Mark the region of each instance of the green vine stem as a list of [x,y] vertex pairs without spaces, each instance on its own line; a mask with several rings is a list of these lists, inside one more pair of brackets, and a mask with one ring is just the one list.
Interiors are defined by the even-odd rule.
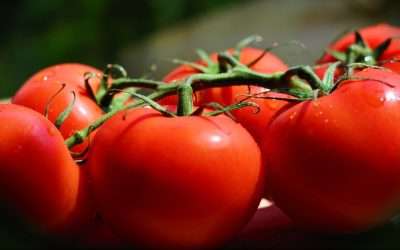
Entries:
[[231,111],[242,108],[247,107],[251,107],[255,108],[255,112],[253,113],[257,113],[260,111],[260,107],[256,104],[257,103],[244,101],[242,102],[237,103],[227,106],[218,106],[216,110],[205,113],[205,116],[215,116],[224,113],[231,117],[232,118],[234,118],[230,112]]
[[178,94],[178,102],[177,109],[178,107],[177,114],[179,116],[187,116],[192,114],[193,106],[193,102],[192,98],[193,94],[193,90],[190,84],[182,84],[177,87]]
[[[157,81],[146,79],[135,79],[124,77],[112,81],[105,96],[113,95],[116,93],[115,89],[122,89],[132,87],[139,87],[155,90],[152,94],[148,95],[147,98],[155,101],[169,95],[177,94],[181,97],[178,105],[178,115],[192,115],[192,91],[196,91],[208,88],[217,87],[241,85],[256,85],[276,91],[293,95],[301,99],[314,99],[316,94],[323,95],[327,94],[322,82],[309,66],[299,66],[291,68],[285,72],[278,72],[270,74],[257,73],[239,62],[233,57],[225,53],[219,55],[230,67],[227,72],[215,74],[200,73],[192,75],[185,80],[167,84]],[[83,142],[90,134],[94,130],[102,125],[107,120],[119,111],[141,106],[147,103],[143,98],[125,106],[120,106],[110,111],[101,117],[88,127],[77,132],[64,142],[70,148]],[[292,87],[290,81],[294,75],[304,80],[310,85],[303,88],[299,85],[296,89]]]
[[[102,116],[89,126],[75,133],[70,137],[65,140],[65,143],[68,148],[72,148],[74,146],[83,142],[90,134],[92,132],[117,113],[123,110],[126,110],[144,105],[146,103],[144,100],[140,99],[133,103],[123,107],[122,108],[113,110],[107,113]],[[160,99],[168,94],[168,91],[161,91],[163,90],[152,93],[146,97],[153,100],[155,100]]]

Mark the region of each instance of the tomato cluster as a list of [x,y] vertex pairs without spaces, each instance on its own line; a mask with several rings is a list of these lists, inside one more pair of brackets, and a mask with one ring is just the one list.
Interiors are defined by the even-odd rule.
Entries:
[[[67,240],[73,239],[81,244],[115,247],[130,244],[148,248],[167,249],[200,249],[217,247],[234,238],[253,216],[262,197],[268,197],[291,218],[294,224],[304,230],[334,233],[349,233],[365,231],[388,222],[400,209],[400,81],[398,61],[400,45],[397,39],[400,29],[383,23],[349,33],[333,43],[316,65],[289,67],[273,53],[243,45],[222,53],[200,54],[201,60],[179,66],[164,77],[163,82],[129,78],[120,66],[109,66],[104,72],[83,64],[60,64],[41,70],[28,79],[12,99],[12,104],[0,104],[0,200],[40,232]],[[154,89],[147,97],[139,93],[140,87]]]

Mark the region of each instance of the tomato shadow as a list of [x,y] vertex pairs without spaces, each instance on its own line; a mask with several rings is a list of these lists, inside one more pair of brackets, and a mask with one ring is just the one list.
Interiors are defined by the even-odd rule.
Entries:
[[318,233],[305,232],[297,228],[285,214],[274,205],[258,210],[253,218],[239,236],[228,244],[219,250],[244,249],[315,249],[320,250],[363,249],[400,249],[400,225],[399,221],[389,223],[385,225],[363,233],[342,235],[326,235]]

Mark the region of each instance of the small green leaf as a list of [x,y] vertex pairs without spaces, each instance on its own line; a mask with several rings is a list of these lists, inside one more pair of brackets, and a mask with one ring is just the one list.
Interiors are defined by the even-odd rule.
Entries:
[[207,71],[207,67],[204,66],[197,63],[187,61],[179,59],[172,59],[172,61],[174,64],[185,65],[192,67],[192,68],[197,70],[201,72],[202,73],[206,73]]
[[323,91],[327,93],[331,92],[330,91],[333,87],[335,83],[335,74],[338,67],[341,63],[342,62],[337,62],[330,64],[323,77],[322,82]]
[[125,77],[128,75],[124,67],[118,64],[108,64],[106,70],[107,71],[106,74],[112,78],[115,79]]
[[130,95],[142,100],[143,101],[155,110],[159,112],[164,115],[171,117],[176,117],[176,114],[167,110],[167,109],[156,102],[154,101],[150,98],[146,96],[135,92],[136,91],[119,90],[115,89],[117,90],[111,90],[113,91],[122,92],[130,94]]
[[360,46],[366,48],[368,48],[368,46],[365,41],[361,35],[358,31],[356,31],[354,32],[355,36],[355,43]]
[[85,72],[84,75],[84,79],[85,89],[87,92],[89,96],[92,100],[96,101],[96,99],[94,91],[90,84],[90,80],[93,78],[97,78],[97,77],[96,73],[92,72]]
[[246,107],[252,107],[256,108],[256,111],[253,113],[257,113],[261,110],[260,109],[259,105],[253,102],[243,101],[245,102],[241,102],[233,104],[228,106],[224,106],[216,102],[212,102],[207,104],[209,106],[216,108],[216,109],[217,110],[206,113],[205,116],[216,116],[223,113],[225,114],[233,120],[235,120],[235,118],[230,111]]
[[71,91],[72,95],[73,95],[73,99],[72,100],[68,105],[64,111],[60,113],[54,123],[57,128],[60,128],[64,122],[66,120],[73,110],[73,107],[75,103],[76,99],[76,95],[74,91]]
[[240,56],[241,50],[246,47],[253,43],[262,41],[262,37],[259,35],[254,35],[247,37],[240,41],[239,42],[235,47],[235,49],[232,55],[238,60],[239,60]]
[[191,116],[198,116],[202,115],[203,112],[205,108],[204,106],[201,106],[199,107],[192,112]]
[[286,91],[291,95],[295,96],[297,98],[293,101],[299,101],[312,99],[314,98],[314,94],[313,91],[306,91],[303,89],[295,88],[291,88]]
[[332,56],[337,60],[342,62],[346,62],[347,58],[347,57],[346,53],[341,52],[334,50],[330,49],[326,49],[326,53],[330,54]]
[[202,61],[203,61],[209,66],[213,65],[214,64],[216,63],[214,62],[213,62],[208,54],[205,50],[201,49],[196,49],[196,53]]
[[66,86],[66,85],[67,84],[63,83],[62,82],[61,87],[53,96],[51,96],[47,103],[45,107],[45,109],[43,113],[46,118],[48,118],[49,109],[51,104],[56,97],[63,91]]
[[373,55],[375,59],[379,59],[379,58],[387,49],[390,45],[392,41],[392,38],[389,38],[387,39],[376,47],[373,52]]
[[125,104],[131,97],[131,92],[135,92],[137,89],[138,88],[131,87],[124,90],[128,92],[123,92],[119,95],[114,97],[112,100],[110,105],[109,108],[110,111],[122,108]]

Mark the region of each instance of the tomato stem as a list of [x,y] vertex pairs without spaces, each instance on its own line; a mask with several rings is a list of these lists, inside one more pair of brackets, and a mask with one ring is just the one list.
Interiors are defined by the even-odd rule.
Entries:
[[[79,131],[78,131],[71,136],[65,140],[65,145],[66,144],[68,148],[72,148],[74,146],[83,142],[92,132],[117,113],[123,110],[126,110],[144,105],[146,102],[140,99],[136,101],[119,109],[112,110],[99,118],[93,123],[89,126]],[[168,95],[168,91],[162,90],[155,92],[146,97],[153,100],[157,100]]]
[[193,91],[192,86],[188,84],[182,84],[177,87],[178,94],[177,116],[187,116],[192,114],[193,106],[193,99],[192,101]]
[[224,106],[220,105],[216,110],[208,112],[203,115],[208,116],[215,116],[224,113],[231,117],[233,120],[234,118],[230,113],[230,111],[246,107],[251,107],[255,108],[255,112],[253,113],[258,113],[260,110],[260,108],[256,103],[252,102],[244,101],[242,102],[236,103],[228,106]]
[[[146,79],[136,79],[124,77],[113,80],[103,96],[114,96],[116,92],[115,89],[122,89],[130,87],[140,87],[155,90],[152,94],[148,95],[147,98],[155,101],[169,95],[172,95],[178,92],[180,99],[178,106],[178,115],[190,115],[193,109],[192,98],[192,92],[203,89],[215,87],[242,85],[255,85],[281,92],[297,96],[301,99],[307,99],[314,98],[315,93],[314,89],[321,89],[323,82],[317,77],[310,66],[302,66],[294,67],[285,72],[278,72],[270,74],[266,74],[255,72],[239,62],[234,58],[228,55],[224,54],[220,57],[226,59],[231,69],[224,73],[212,74],[201,73],[192,75],[183,81],[177,81],[176,83],[166,84],[162,82]],[[66,145],[70,148],[83,142],[90,134],[94,130],[99,127],[107,120],[120,111],[144,105],[147,102],[143,100],[137,100],[131,104],[124,106],[117,106],[101,117],[88,127],[82,130],[77,132],[65,141]],[[299,88],[293,89],[290,85],[290,77],[297,76],[305,80],[310,84],[311,88]]]

